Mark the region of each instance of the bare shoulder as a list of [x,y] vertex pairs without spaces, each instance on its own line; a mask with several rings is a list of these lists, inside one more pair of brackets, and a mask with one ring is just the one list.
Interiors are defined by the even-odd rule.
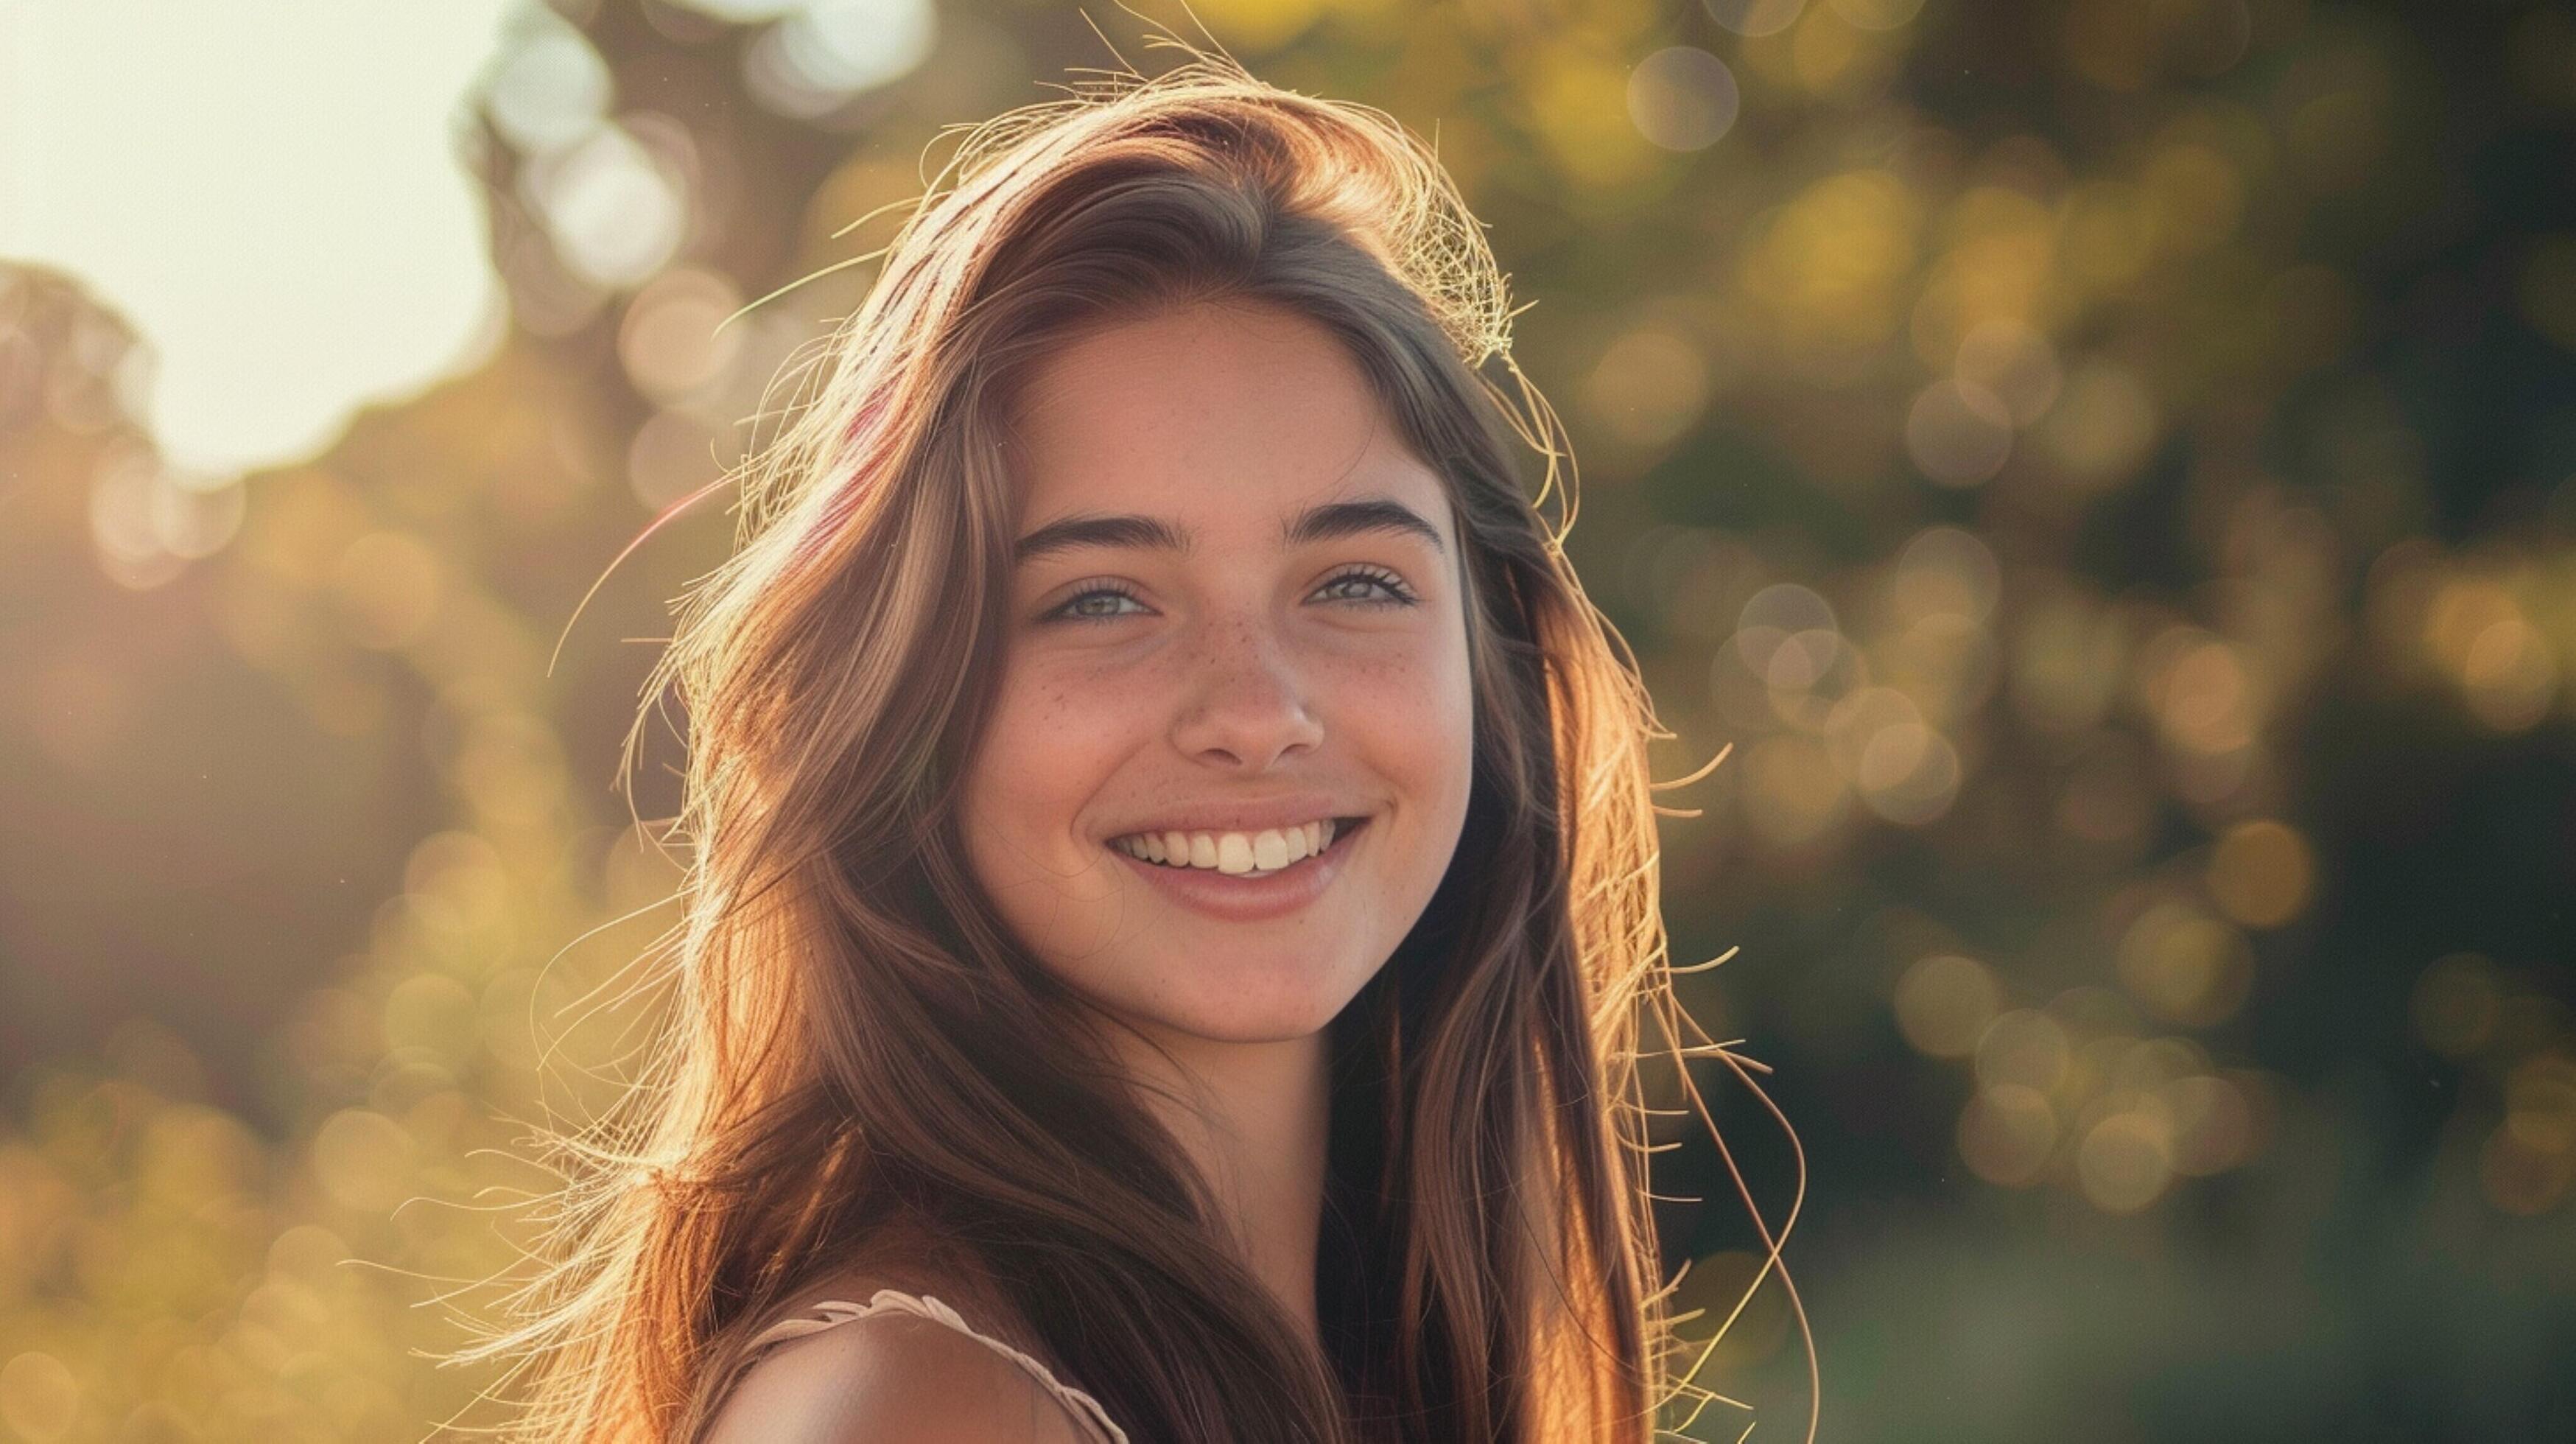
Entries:
[[847,1321],[774,1345],[749,1365],[701,1437],[703,1444],[862,1444],[866,1441],[905,1440],[931,1444],[1082,1444],[1080,1435],[1063,1409],[1032,1376],[994,1350],[949,1326],[908,1313],[885,1312]]

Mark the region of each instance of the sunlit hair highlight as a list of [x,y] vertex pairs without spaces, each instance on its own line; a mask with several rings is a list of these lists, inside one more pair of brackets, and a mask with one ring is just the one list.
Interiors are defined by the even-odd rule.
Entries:
[[[1553,411],[1511,360],[1506,282],[1437,155],[1382,111],[1283,91],[1196,50],[1174,70],[1095,81],[975,127],[901,227],[864,305],[833,334],[817,386],[743,467],[740,544],[689,596],[647,696],[675,695],[687,712],[684,917],[657,958],[668,1007],[626,1101],[584,1129],[543,1140],[566,1162],[538,1272],[509,1295],[510,1322],[456,1358],[507,1360],[531,1384],[507,1437],[543,1441],[693,1439],[722,1400],[750,1334],[894,1224],[950,1241],[994,1282],[1046,1351],[1140,1441],[1645,1441],[1689,1372],[1668,1320],[1648,1194],[1641,1053],[1661,1053],[1688,1092],[1683,1056],[1719,1053],[1673,1000],[1646,747],[1662,730],[1624,642],[1584,595],[1561,546],[1575,515],[1572,459]],[[1319,1283],[1325,1350],[1306,1344],[1216,1232],[1206,1186],[1075,1016],[1087,1004],[1026,955],[973,882],[956,829],[957,787],[992,699],[1014,516],[1002,437],[1033,367],[1084,331],[1188,305],[1277,307],[1323,325],[1359,364],[1400,436],[1446,483],[1468,568],[1476,753],[1468,820],[1455,860],[1416,928],[1334,1026],[1335,1127]]]

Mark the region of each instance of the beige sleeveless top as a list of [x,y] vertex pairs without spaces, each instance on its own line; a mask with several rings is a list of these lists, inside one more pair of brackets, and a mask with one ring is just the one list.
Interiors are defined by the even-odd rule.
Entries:
[[1088,1444],[1128,1444],[1128,1437],[1093,1397],[1058,1380],[1042,1362],[1008,1344],[971,1327],[954,1309],[934,1297],[880,1288],[865,1305],[839,1300],[824,1300],[812,1306],[816,1316],[786,1319],[756,1335],[746,1350],[746,1360],[772,1345],[873,1315],[894,1312],[911,1314],[956,1330],[994,1350],[1028,1373],[1069,1415]]

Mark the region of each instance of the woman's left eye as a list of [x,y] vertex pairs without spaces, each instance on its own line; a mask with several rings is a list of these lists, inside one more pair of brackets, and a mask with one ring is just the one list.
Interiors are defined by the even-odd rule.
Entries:
[[1323,584],[1319,591],[1328,591],[1355,583],[1376,587],[1385,595],[1373,597],[1365,594],[1346,594],[1336,599],[1357,602],[1366,606],[1412,605],[1417,600],[1401,580],[1392,573],[1373,568],[1356,568],[1337,575]]

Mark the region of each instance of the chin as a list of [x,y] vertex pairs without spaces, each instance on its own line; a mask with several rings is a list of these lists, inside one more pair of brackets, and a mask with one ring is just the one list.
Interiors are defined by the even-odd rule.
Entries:
[[1352,997],[1351,991],[1320,992],[1305,988],[1280,996],[1260,997],[1262,991],[1236,980],[1224,996],[1192,996],[1196,989],[1176,988],[1160,993],[1160,1006],[1131,1010],[1163,1030],[1212,1043],[1243,1045],[1285,1042],[1309,1037],[1327,1028]]
[[1329,1025],[1333,1015],[1327,1014],[1319,1018],[1279,1019],[1243,1017],[1230,1017],[1215,1019],[1191,1018],[1163,1018],[1156,1021],[1167,1031],[1179,1033],[1197,1041],[1235,1046],[1283,1043],[1311,1037]]

